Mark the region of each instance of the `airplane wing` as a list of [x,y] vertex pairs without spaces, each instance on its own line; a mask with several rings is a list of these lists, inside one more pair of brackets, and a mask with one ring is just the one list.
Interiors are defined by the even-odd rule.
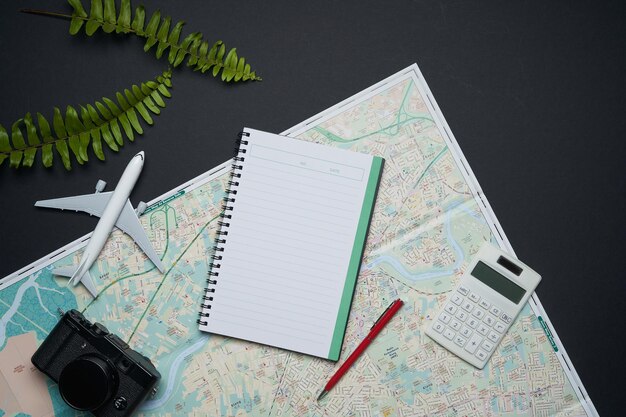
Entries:
[[159,270],[163,273],[164,271],[164,267],[159,256],[155,251],[142,226],[129,200],[128,199],[116,223],[116,226],[131,237]]
[[[83,276],[80,281],[83,285],[91,294],[95,299],[98,294],[91,276],[90,275],[88,270]],[[58,276],[69,277],[73,276],[77,269],[77,266],[68,266],[66,267],[59,267],[52,270],[53,274]]]
[[34,205],[38,207],[54,208],[64,210],[82,211],[94,216],[101,217],[113,192],[102,192],[98,193],[69,197],[38,201]]

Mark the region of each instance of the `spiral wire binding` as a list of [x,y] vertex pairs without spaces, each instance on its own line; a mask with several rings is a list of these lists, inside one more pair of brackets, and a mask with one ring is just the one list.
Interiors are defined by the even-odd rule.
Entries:
[[208,277],[206,281],[207,285],[205,289],[205,294],[202,298],[201,309],[196,323],[204,326],[208,325],[207,319],[211,314],[205,310],[210,310],[216,289],[217,279],[219,272],[215,271],[221,267],[220,261],[223,259],[224,246],[228,232],[227,228],[231,225],[229,221],[233,215],[227,212],[232,212],[239,181],[243,167],[240,163],[244,161],[245,157],[240,155],[247,153],[247,149],[243,147],[248,145],[249,141],[243,138],[251,135],[247,132],[239,132],[234,154],[230,177],[227,183],[226,196],[223,198],[222,209],[218,223],[219,228],[213,249],[214,253],[211,257],[211,261],[209,267]]

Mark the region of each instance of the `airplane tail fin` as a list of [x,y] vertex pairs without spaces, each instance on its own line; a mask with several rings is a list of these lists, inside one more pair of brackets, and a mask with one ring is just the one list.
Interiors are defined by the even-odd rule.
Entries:
[[76,266],[69,266],[65,267],[59,267],[52,270],[53,274],[58,276],[67,277],[71,277],[76,272],[77,268]]
[[68,286],[72,285],[74,286],[81,282],[94,298],[97,297],[97,293],[98,294],[91,276],[88,269],[85,269],[85,262],[81,262],[78,266],[71,266],[55,268],[52,272],[54,275],[66,277],[70,278]]
[[88,259],[85,258],[87,257],[83,257],[70,278],[68,285],[76,286],[82,279],[84,275],[88,274],[90,270],[86,267],[88,264]]

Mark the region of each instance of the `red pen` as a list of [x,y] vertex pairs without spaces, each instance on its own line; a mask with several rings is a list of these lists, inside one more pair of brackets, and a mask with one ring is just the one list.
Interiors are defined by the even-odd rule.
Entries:
[[325,397],[328,393],[347,372],[354,363],[366,349],[374,339],[393,317],[402,306],[404,302],[400,299],[397,299],[391,303],[371,328],[369,333],[345,362],[330,379],[317,399],[318,402]]

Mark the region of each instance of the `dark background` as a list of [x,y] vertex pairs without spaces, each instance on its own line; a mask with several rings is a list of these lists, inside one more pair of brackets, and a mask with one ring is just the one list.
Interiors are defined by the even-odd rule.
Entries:
[[[230,158],[235,135],[244,125],[278,133],[417,61],[518,256],[544,276],[538,294],[601,416],[622,415],[626,359],[623,348],[626,285],[624,268],[626,193],[626,145],[625,86],[626,16],[624,2],[572,1],[563,2],[369,1],[164,1],[144,1],[149,13],[159,7],[176,20],[188,21],[182,35],[201,30],[211,41],[221,39],[247,57],[264,81],[230,86],[182,67],[175,70],[173,96],[151,129],[116,154],[107,150],[104,164],[90,154],[91,161],[66,173],[57,155],[53,169],[45,170],[37,159],[34,169],[10,170],[7,160],[0,168],[0,278],[92,230],[97,220],[85,216],[35,209],[35,200],[92,192],[98,178],[106,179],[112,188],[133,154],[145,149],[146,167],[131,197],[134,203],[153,198]],[[119,35],[69,36],[67,21],[16,13],[21,6],[69,12],[69,6],[61,0],[0,1],[0,122],[7,128],[28,111],[52,115],[52,107],[87,103],[153,77],[168,67],[165,60],[143,52],[141,39]]]

